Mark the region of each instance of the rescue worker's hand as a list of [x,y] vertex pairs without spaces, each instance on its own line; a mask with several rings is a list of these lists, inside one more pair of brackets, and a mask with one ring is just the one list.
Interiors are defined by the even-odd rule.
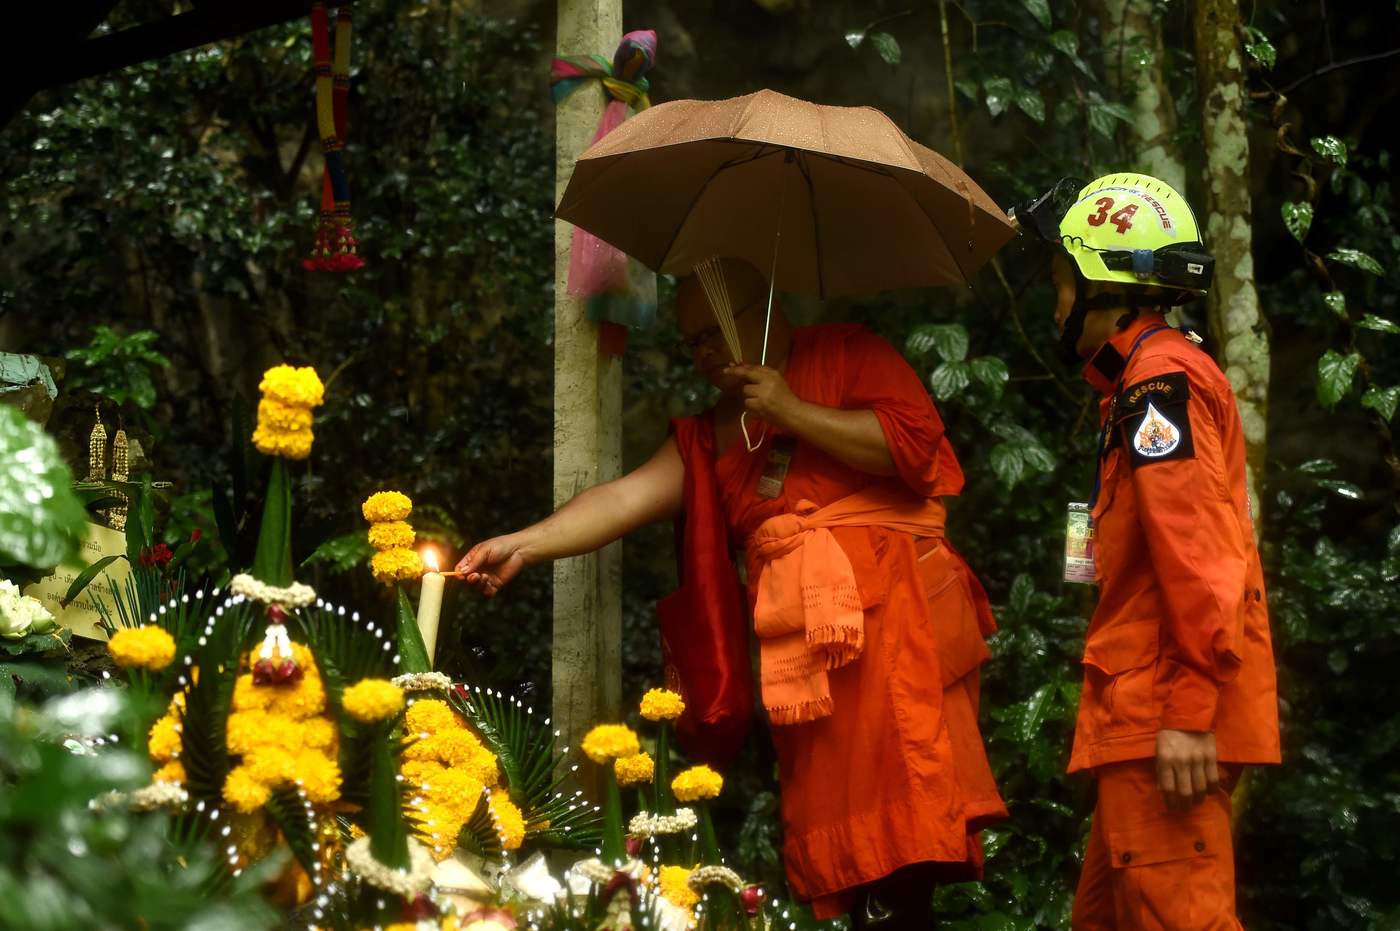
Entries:
[[771,424],[785,428],[791,424],[791,413],[802,403],[790,389],[781,372],[767,366],[737,364],[726,367],[725,374],[740,377],[745,383],[743,390],[745,409]]
[[514,535],[506,535],[482,541],[471,548],[468,552],[456,565],[456,570],[466,574],[462,577],[468,585],[488,597],[492,597],[514,578],[526,564],[519,539]]
[[1175,811],[1185,811],[1198,804],[1218,785],[1220,780],[1217,762],[1216,738],[1213,732],[1197,732],[1163,729],[1158,732],[1156,742],[1156,761],[1158,784],[1168,808]]

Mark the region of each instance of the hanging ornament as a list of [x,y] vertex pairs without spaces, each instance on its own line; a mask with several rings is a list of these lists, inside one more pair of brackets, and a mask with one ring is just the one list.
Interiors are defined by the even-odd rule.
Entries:
[[107,434],[100,416],[100,407],[95,404],[94,409],[95,423],[89,437],[89,472],[87,477],[88,481],[101,481],[106,479],[106,448]]
[[[606,354],[621,355],[625,348],[628,327],[647,327],[654,321],[657,305],[655,275],[612,245],[576,226],[571,239],[568,293],[586,299],[588,318],[600,322],[600,350]],[[654,67],[658,39],[654,30],[640,30],[624,34],[611,62],[600,55],[582,55],[554,58],[551,70],[552,95],[556,105],[591,81],[599,81],[609,100],[593,138],[594,144],[626,120],[629,108],[640,111],[649,107],[649,81],[646,75]]]
[[350,213],[350,194],[344,159],[346,139],[351,33],[351,13],[348,5],[341,5],[337,12],[333,61],[328,11],[323,1],[312,4],[311,16],[315,78],[317,123],[324,154],[322,194],[317,231],[311,255],[302,263],[308,271],[349,272],[363,267]]
[[279,604],[269,604],[266,610],[267,625],[263,641],[258,649],[252,672],[253,682],[258,685],[294,684],[302,678],[304,673],[294,656],[285,624],[286,616],[285,610]]
[[[129,480],[129,446],[127,432],[119,427],[113,441],[112,480],[116,482],[125,482]],[[107,510],[106,514],[109,526],[117,531],[124,531],[126,526],[129,499],[125,493],[115,489],[112,494],[123,503]]]

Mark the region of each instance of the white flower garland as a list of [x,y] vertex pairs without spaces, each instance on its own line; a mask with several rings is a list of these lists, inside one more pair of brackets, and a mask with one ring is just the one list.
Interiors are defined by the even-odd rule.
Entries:
[[692,891],[702,895],[705,887],[711,884],[720,884],[727,887],[737,894],[743,891],[745,884],[742,878],[735,871],[725,866],[713,865],[699,866],[690,873],[687,882]]
[[413,838],[407,839],[411,866],[406,870],[387,866],[375,858],[370,848],[370,837],[366,836],[353,841],[346,850],[346,861],[352,871],[367,883],[410,900],[430,888],[436,864],[427,848]]
[[643,865],[640,860],[630,859],[618,867],[605,863],[601,859],[594,857],[579,862],[573,865],[572,871],[594,883],[605,886],[617,872],[623,872],[636,877],[640,875]]
[[177,783],[158,781],[136,790],[130,795],[130,806],[132,810],[142,812],[165,808],[182,808],[189,802],[189,793]]
[[406,692],[445,691],[450,689],[452,684],[450,677],[440,672],[424,672],[420,673],[407,673],[396,676],[390,682]]
[[683,806],[673,815],[654,815],[646,811],[641,811],[630,820],[628,833],[641,837],[652,837],[662,835],[680,834],[694,829],[698,823],[698,818],[693,809]]
[[266,584],[248,574],[239,574],[234,576],[229,585],[229,592],[234,595],[240,595],[250,600],[266,604],[276,604],[286,608],[302,608],[311,605],[316,599],[316,593],[310,586],[294,582],[286,588],[282,588]]

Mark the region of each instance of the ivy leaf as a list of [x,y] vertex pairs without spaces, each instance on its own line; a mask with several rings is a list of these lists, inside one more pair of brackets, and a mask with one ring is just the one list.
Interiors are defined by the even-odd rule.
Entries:
[[1019,445],[1007,442],[993,447],[989,455],[990,464],[993,472],[1007,489],[1014,487],[1020,480],[1024,471],[1024,462]]
[[990,389],[996,398],[1000,398],[1003,394],[1005,386],[1009,379],[1009,371],[1004,361],[998,357],[984,356],[972,360],[970,364],[972,377]]
[[1131,122],[1133,112],[1126,106],[1120,103],[1105,100],[1099,94],[1091,92],[1088,99],[1088,119],[1092,129],[1106,138],[1111,138],[1116,128],[1116,121]]
[[844,38],[852,49],[858,49],[867,36],[865,30],[854,30],[846,33]]
[[1046,114],[1044,101],[1040,94],[1032,88],[1017,87],[1014,94],[1015,102],[1020,110],[1039,124],[1044,124]]
[[1048,0],[1023,0],[1024,5],[1034,18],[1039,22],[1042,27],[1048,30],[1052,24],[1051,12]]
[[1276,48],[1262,31],[1254,27],[1245,27],[1247,40],[1244,44],[1245,51],[1266,69],[1272,69],[1276,63],[1277,55]]
[[979,97],[979,84],[974,80],[965,78],[956,80],[954,83],[956,90],[971,101],[976,102]]
[[1010,591],[1010,605],[1017,614],[1024,615],[1029,606],[1031,597],[1034,592],[1034,584],[1030,574],[1022,572],[1018,574],[1013,581]]
[[1363,395],[1361,399],[1362,406],[1376,411],[1386,421],[1392,420],[1398,405],[1400,407],[1400,384],[1384,388],[1372,385]]
[[1330,135],[1311,138],[1311,145],[1316,153],[1342,168],[1346,168],[1348,157],[1348,146],[1335,136]]
[[1384,269],[1376,260],[1369,255],[1356,249],[1344,248],[1338,248],[1329,253],[1328,259],[1348,265],[1378,276],[1384,276]]
[[1326,408],[1333,408],[1349,391],[1362,356],[1357,353],[1350,353],[1344,356],[1333,350],[1328,350],[1318,361],[1318,374],[1317,397]]
[[970,384],[969,366],[966,362],[958,361],[943,362],[932,374],[930,378],[930,384],[936,399],[945,400],[952,397],[960,392]]
[[1009,78],[1002,77],[994,77],[986,80],[983,85],[986,96],[986,104],[991,116],[996,117],[1005,111],[1010,104],[1013,94],[1013,85]]
[[1388,319],[1378,317],[1368,313],[1355,325],[1362,328],[1390,334],[1400,334],[1400,326]]
[[1078,39],[1072,30],[1059,30],[1050,34],[1047,40],[1050,45],[1069,57],[1077,57]]
[[1346,302],[1344,293],[1338,290],[1333,290],[1323,295],[1323,302],[1340,318],[1347,319]]
[[898,65],[902,57],[901,49],[895,37],[886,32],[875,32],[870,35],[870,40],[880,57],[889,65]]
[[1300,202],[1286,201],[1281,206],[1281,213],[1285,227],[1298,242],[1302,243],[1306,237],[1312,223],[1314,212],[1313,206],[1307,202]]
[[961,324],[926,324],[916,328],[906,343],[907,348],[911,353],[922,354],[926,353],[931,349],[936,350],[941,358],[950,362],[960,362],[964,360],[968,351],[969,339],[966,329]]

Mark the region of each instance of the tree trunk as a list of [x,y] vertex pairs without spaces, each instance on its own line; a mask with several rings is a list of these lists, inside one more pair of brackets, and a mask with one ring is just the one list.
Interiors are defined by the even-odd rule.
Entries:
[[[555,234],[555,339],[554,502],[557,507],[588,486],[616,477],[620,473],[621,360],[598,352],[598,325],[587,319],[585,302],[569,295],[567,285],[572,225],[557,219]],[[621,672],[620,542],[594,553],[557,562],[554,567],[552,704],[554,725],[576,761],[583,736],[593,724],[617,719],[620,712]],[[558,0],[557,52],[561,55],[599,53],[610,57],[622,33],[621,0]],[[576,159],[589,144],[604,110],[605,98],[600,88],[584,87],[556,107],[556,205],[570,179]],[[583,760],[579,780],[592,799],[601,800],[598,768]]]
[[1185,192],[1185,167],[1176,136],[1178,121],[1173,98],[1166,80],[1165,51],[1160,24],[1155,17],[1153,0],[1101,0],[1106,69],[1109,84],[1132,108],[1135,117],[1125,130],[1130,166],[1165,181],[1179,191]]
[[1246,442],[1248,488],[1257,527],[1260,513],[1259,485],[1265,465],[1270,352],[1267,325],[1260,308],[1253,275],[1248,133],[1244,117],[1246,94],[1243,58],[1237,31],[1240,20],[1237,0],[1198,0],[1195,12],[1195,42],[1202,111],[1202,136],[1206,158],[1205,240],[1216,260],[1214,281],[1208,298],[1209,330],[1220,351],[1220,361],[1236,395]]

